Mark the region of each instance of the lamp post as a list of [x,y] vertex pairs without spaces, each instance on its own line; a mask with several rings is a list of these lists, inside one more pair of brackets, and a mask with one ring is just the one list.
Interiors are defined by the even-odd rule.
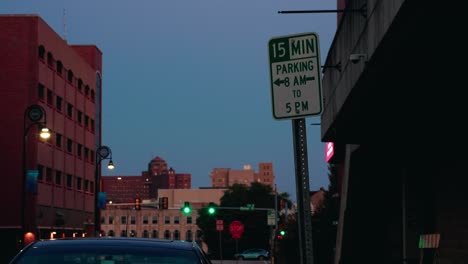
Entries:
[[112,153],[110,148],[106,146],[100,146],[96,151],[95,174],[95,199],[94,230],[94,236],[99,238],[100,234],[100,210],[99,203],[100,181],[100,169],[99,171],[101,161],[105,159],[109,159],[108,168],[109,169],[113,169],[114,165],[112,159]]
[[[38,125],[40,129],[40,137],[46,139],[50,138],[50,133],[48,128],[46,126],[46,113],[43,107],[39,105],[31,105],[25,109],[23,120],[23,133],[22,156],[22,183],[21,212],[21,246],[24,247],[25,245],[26,234],[27,228],[26,224],[27,198],[27,168],[26,155],[27,135],[30,130],[34,125]],[[31,239],[36,239],[33,234]],[[29,230],[34,234],[34,233],[33,230]],[[34,189],[30,191],[34,193]],[[29,238],[32,236],[27,236]]]

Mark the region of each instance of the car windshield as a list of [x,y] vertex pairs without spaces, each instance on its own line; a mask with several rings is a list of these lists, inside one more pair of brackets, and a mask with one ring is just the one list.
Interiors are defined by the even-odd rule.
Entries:
[[140,247],[142,248],[132,247],[80,247],[75,248],[61,247],[48,248],[46,247],[31,248],[25,252],[22,258],[12,263],[44,264],[59,263],[82,264],[142,264],[146,263],[165,264],[189,264],[202,263],[196,253],[192,250],[180,250],[168,248]]

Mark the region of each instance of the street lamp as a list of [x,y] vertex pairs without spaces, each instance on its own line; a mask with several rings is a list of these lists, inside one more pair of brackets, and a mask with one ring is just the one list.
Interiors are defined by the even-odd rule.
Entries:
[[108,169],[114,169],[114,165],[112,159],[112,153],[110,148],[106,146],[100,146],[96,151],[95,174],[95,210],[94,229],[95,237],[99,237],[100,235],[100,209],[98,195],[99,197],[100,187],[100,173],[99,175],[100,169],[99,171],[101,161],[105,159],[109,159],[109,161],[108,166],[107,164]]
[[[34,125],[38,125],[40,129],[40,137],[47,140],[50,136],[50,132],[46,125],[46,113],[43,107],[39,105],[31,105],[25,109],[23,120],[23,129],[22,164],[22,195],[21,199],[22,204],[21,211],[21,244],[24,248],[26,238],[28,241],[36,239],[35,238],[33,230],[27,230],[32,233],[26,233],[27,229],[26,225],[27,197],[27,192],[26,188],[27,182],[26,154],[27,136],[30,130]],[[30,190],[34,193],[35,190]]]

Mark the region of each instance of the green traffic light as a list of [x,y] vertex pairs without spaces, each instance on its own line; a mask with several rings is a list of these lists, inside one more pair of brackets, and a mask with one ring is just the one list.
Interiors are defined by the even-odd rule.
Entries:
[[286,233],[285,230],[280,230],[280,232],[279,232],[281,236],[285,236]]
[[184,206],[183,211],[185,214],[189,214],[191,212],[191,208],[189,207],[185,207]]
[[190,214],[192,209],[190,206],[190,203],[188,202],[184,202],[184,205],[181,210],[184,214]]
[[216,211],[215,208],[211,207],[209,209],[208,207],[208,212],[210,215],[215,214]]

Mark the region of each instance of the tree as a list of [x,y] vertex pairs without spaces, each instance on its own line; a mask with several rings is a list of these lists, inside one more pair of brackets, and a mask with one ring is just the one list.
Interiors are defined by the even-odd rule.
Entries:
[[[244,207],[248,204],[254,204],[256,208],[275,208],[275,198],[274,191],[270,186],[257,182],[253,182],[250,186],[239,184],[235,184],[228,188],[221,199],[219,207],[215,215],[210,215],[204,207],[198,210],[199,216],[197,220],[197,225],[202,231],[203,235],[203,239],[208,245],[211,255],[216,258],[220,256],[219,239],[219,234],[216,228],[216,220],[223,220],[224,224],[224,231],[221,232],[223,258],[226,259],[232,258],[236,251],[241,251],[248,248],[264,248],[270,250],[270,241],[272,237],[273,228],[267,225],[267,210],[261,210],[246,211],[236,210],[231,210],[221,209],[224,207]],[[238,241],[232,239],[229,229],[229,224],[235,220],[243,222],[244,228],[244,232]],[[290,197],[286,193],[283,197]]]

